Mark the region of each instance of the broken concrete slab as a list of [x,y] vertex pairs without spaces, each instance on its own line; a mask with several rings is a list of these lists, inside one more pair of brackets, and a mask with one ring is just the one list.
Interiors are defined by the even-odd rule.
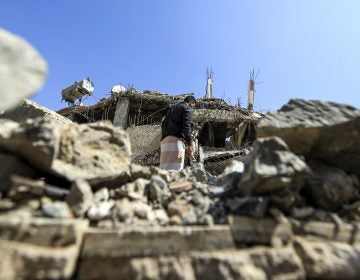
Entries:
[[123,181],[128,176],[130,160],[130,143],[127,135],[122,129],[113,127],[109,122],[103,122],[80,125],[73,123],[60,126],[54,121],[38,118],[28,120],[24,123],[20,124],[9,120],[0,119],[1,128],[0,131],[0,146],[4,149],[12,152],[26,159],[41,170],[60,176],[64,177],[70,181],[81,179],[87,180],[92,185],[108,181]]
[[360,147],[358,144],[360,141],[360,110],[347,105],[330,102],[298,99],[292,99],[278,111],[269,113],[259,121],[257,128],[258,137],[278,136],[283,139],[294,153],[304,155],[307,157],[317,159],[323,161],[328,164],[342,169],[360,176]]
[[35,102],[28,99],[25,99],[18,104],[15,108],[6,111],[2,114],[0,114],[0,118],[9,119],[18,122],[23,122],[30,118],[36,118],[41,117],[41,118],[54,120],[57,124],[61,125],[64,124],[71,123],[71,120],[60,115],[53,111],[46,108]]
[[291,223],[287,222],[277,222],[276,220],[269,218],[261,218],[263,219],[249,217],[245,216],[229,216],[229,222],[231,230],[233,235],[234,241],[238,244],[261,244],[277,246],[284,244],[290,241],[293,235]]
[[270,137],[266,138],[259,138],[255,144],[254,149],[244,160],[245,167],[241,179],[238,183],[238,189],[241,194],[246,195],[259,195],[285,188],[290,188],[296,190],[304,185],[309,175],[309,168],[303,160],[288,150],[286,143],[278,137]]
[[115,230],[109,230],[89,229],[85,235],[83,249],[81,255],[82,260],[88,259],[101,256],[105,258],[132,257],[161,255],[176,254],[196,250],[215,250],[229,248],[235,248],[229,226],[214,226],[210,227],[204,226],[181,227],[175,226],[164,228],[159,227],[137,228],[131,228]]
[[76,219],[59,219],[26,217],[22,215],[10,214],[0,215],[0,240],[10,240],[39,246],[64,247],[76,244],[81,241],[84,232],[88,226],[88,221]]
[[160,147],[161,133],[161,129],[160,125],[139,125],[141,126],[129,127],[125,130],[128,133],[131,144],[132,156],[135,157],[143,155],[152,152]]
[[293,244],[298,255],[301,259],[308,279],[358,279],[360,272],[360,245],[350,245],[345,243],[335,242],[328,242],[312,241],[301,238],[296,238]]
[[0,28],[0,73],[1,71],[0,80],[1,87],[0,92],[1,101],[0,108],[0,113],[17,105],[20,101],[36,92],[43,84],[47,70],[47,66],[45,61],[40,55],[30,44],[20,37],[9,32],[4,29]]
[[334,223],[329,222],[317,221],[307,221],[297,224],[293,227],[295,234],[299,235],[310,236],[316,237],[320,239],[336,241],[342,242],[350,244],[360,243],[360,223],[342,223],[338,225]]

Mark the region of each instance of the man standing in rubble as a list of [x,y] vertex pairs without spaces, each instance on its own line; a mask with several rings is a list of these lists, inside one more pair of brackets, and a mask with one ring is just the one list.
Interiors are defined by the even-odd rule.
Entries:
[[161,152],[160,159],[160,168],[167,170],[175,170],[179,171],[183,169],[185,158],[185,152],[187,156],[192,156],[191,122],[192,116],[192,109],[194,109],[196,105],[196,99],[192,96],[187,96],[184,101],[171,106],[162,124]]

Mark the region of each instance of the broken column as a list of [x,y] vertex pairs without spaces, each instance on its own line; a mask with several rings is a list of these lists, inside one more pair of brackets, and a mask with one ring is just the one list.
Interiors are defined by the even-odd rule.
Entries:
[[130,98],[128,97],[120,97],[117,102],[113,124],[115,126],[119,126],[125,129],[126,127],[127,129],[127,124],[130,106]]

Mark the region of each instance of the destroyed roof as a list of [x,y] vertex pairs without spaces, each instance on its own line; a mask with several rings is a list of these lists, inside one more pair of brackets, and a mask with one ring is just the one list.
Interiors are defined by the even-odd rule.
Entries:
[[[134,89],[129,89],[125,92],[112,94],[107,98],[102,99],[96,104],[88,106],[73,106],[61,109],[56,113],[68,117],[72,112],[81,113],[91,110],[98,111],[102,111],[110,106],[116,107],[116,104],[119,97],[129,97],[132,104],[139,104],[142,106],[154,106],[154,108],[168,106],[183,101],[185,96],[191,94],[172,95],[161,93],[157,91],[151,91],[147,90],[140,92]],[[230,105],[221,99],[215,98],[201,98],[197,100],[197,108],[196,113],[194,113],[194,122],[211,121],[216,121],[242,120],[257,121],[262,115],[237,106]],[[226,113],[227,110],[230,113]]]

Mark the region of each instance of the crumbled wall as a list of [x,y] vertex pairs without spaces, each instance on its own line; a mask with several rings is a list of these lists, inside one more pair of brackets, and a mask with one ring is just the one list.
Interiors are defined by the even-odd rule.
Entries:
[[130,127],[126,129],[130,139],[131,144],[132,156],[135,157],[146,154],[154,150],[158,149],[160,145],[161,133],[161,129],[160,125],[144,125],[142,126]]

